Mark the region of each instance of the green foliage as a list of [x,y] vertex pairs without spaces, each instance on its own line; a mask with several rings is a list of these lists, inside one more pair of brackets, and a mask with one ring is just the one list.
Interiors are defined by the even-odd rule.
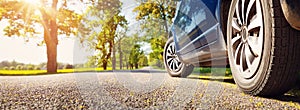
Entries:
[[139,49],[141,48],[140,45],[136,45],[138,44],[134,45],[132,49],[131,50],[129,58],[129,63],[133,68],[133,66],[137,69],[139,66],[138,67],[139,63],[138,65],[140,57],[143,53],[144,52]]
[[74,66],[70,64],[66,64],[64,67],[64,69],[73,69],[74,67]]
[[10,61],[4,61],[0,62],[0,68],[7,67],[11,67],[12,66],[17,67],[19,65],[23,65],[25,64],[14,61],[8,62]]
[[162,63],[163,57],[163,52],[164,46],[166,42],[168,39],[168,34],[169,30],[168,28],[172,22],[173,17],[174,19],[176,8],[176,3],[175,1],[163,0],[146,0],[148,1],[142,3],[137,7],[133,10],[138,13],[136,19],[145,23],[142,24],[142,29],[145,33],[144,37],[145,41],[151,44],[151,47],[152,51],[150,54],[150,61],[152,66],[156,66],[162,68],[163,66],[163,61]]
[[41,70],[41,68],[37,66],[33,69],[36,70]]
[[15,68],[16,67],[12,66],[8,69],[11,70],[15,70]]
[[[47,53],[52,53],[48,55],[48,72],[57,72],[57,63],[56,58],[57,54],[58,34],[64,34],[68,36],[72,34],[76,35],[79,21],[81,20],[82,16],[74,11],[69,9],[69,6],[66,0],[62,2],[58,2],[58,0],[39,0],[34,3],[30,3],[23,0],[0,0],[0,20],[8,20],[9,25],[4,28],[5,35],[9,37],[14,36],[21,37],[19,36],[28,37],[32,37],[38,35],[42,33],[44,38],[41,44],[37,44],[39,45],[46,44],[47,48]],[[39,32],[41,28],[43,28],[43,32]]]
[[[6,1],[0,1],[0,20],[5,19],[9,20],[9,25],[4,29],[5,35],[6,35],[10,37],[14,35],[19,36],[27,37],[32,36],[36,34],[42,34],[36,30],[42,26],[45,29],[50,29],[49,25],[47,21],[51,20],[56,19],[57,21],[58,34],[66,34],[64,35],[76,34],[79,21],[81,20],[81,15],[76,13],[73,10],[69,10],[68,7],[63,6],[58,8],[58,10],[53,10],[48,8],[50,7],[46,5],[46,3],[51,0],[45,0],[40,3],[37,4],[41,6],[37,6],[23,1],[12,0],[8,1],[4,0]],[[57,15],[54,16],[53,17],[53,12],[57,12]],[[38,27],[37,26],[36,28],[37,24],[39,24]],[[55,17],[56,16],[56,18],[52,18]]]
[[141,54],[139,58],[138,64],[141,66],[148,66],[149,64],[148,63],[148,59],[146,55],[142,54]]
[[130,50],[130,52],[128,58],[128,66],[130,66],[132,70],[133,67],[135,67],[136,69],[142,66],[146,66],[150,65],[148,63],[148,59],[147,57],[141,49],[141,46],[137,44],[135,44],[131,47],[133,48],[129,48]]
[[82,27],[79,32],[82,36],[81,40],[82,42],[87,41],[91,48],[99,51],[99,57],[98,62],[101,62],[104,69],[106,69],[107,65],[109,64],[113,49],[115,45],[115,40],[118,27],[126,27],[127,23],[127,21],[124,16],[120,15],[120,12],[122,4],[119,0],[99,0],[92,6],[90,6],[88,10],[83,17],[83,22],[81,23],[81,27]]
[[150,66],[161,68],[164,68],[164,64],[162,60],[156,59],[154,59],[150,62]]
[[23,70],[25,68],[21,65],[17,65],[16,68],[16,70]]
[[28,65],[27,68],[27,70],[34,70],[34,66],[32,65]]
[[175,2],[174,2],[167,0],[147,0],[147,2],[144,2],[139,5],[139,6],[134,9],[135,12],[138,12],[138,16],[135,18],[139,20],[142,19],[152,19],[150,18],[161,19],[171,21],[171,20],[175,15],[176,8],[175,6]]
[[88,58],[88,62],[84,64],[84,67],[87,68],[96,68],[98,64],[97,63],[97,56],[89,56]]
[[[193,71],[193,73],[196,73],[205,74],[209,73],[209,75],[218,76],[225,76],[223,75],[228,76],[232,76],[232,74],[230,68],[216,68],[202,67],[197,67],[199,68],[195,68]],[[214,73],[215,74],[210,74],[210,73]]]
[[9,70],[9,68],[8,67],[4,67],[3,70]]

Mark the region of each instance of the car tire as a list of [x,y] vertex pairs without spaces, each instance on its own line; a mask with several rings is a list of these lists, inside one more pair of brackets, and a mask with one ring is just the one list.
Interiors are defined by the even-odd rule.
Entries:
[[171,38],[169,38],[165,45],[164,49],[163,56],[164,65],[169,75],[173,77],[186,77],[191,74],[194,68],[194,66],[190,64],[186,64],[181,61],[176,54],[175,48],[175,44],[172,36]]
[[295,83],[297,72],[299,72],[299,55],[300,49],[298,44],[300,43],[300,33],[289,25],[284,16],[280,6],[280,0],[232,0],[227,23],[227,45],[229,61],[234,79],[239,88],[244,92],[249,94],[263,96],[274,96],[283,94],[292,88]]

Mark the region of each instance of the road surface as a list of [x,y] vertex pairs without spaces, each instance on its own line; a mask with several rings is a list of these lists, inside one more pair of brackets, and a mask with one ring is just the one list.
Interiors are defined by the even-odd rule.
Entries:
[[242,109],[246,108],[255,109],[300,109],[299,98],[287,95],[275,98],[266,98],[256,97],[244,94],[233,84],[229,83],[204,80],[192,78],[171,78],[164,71],[152,70],[147,70],[132,71],[116,71],[96,73],[79,73],[63,74],[32,76],[0,76],[0,109],[102,109],[184,109]]

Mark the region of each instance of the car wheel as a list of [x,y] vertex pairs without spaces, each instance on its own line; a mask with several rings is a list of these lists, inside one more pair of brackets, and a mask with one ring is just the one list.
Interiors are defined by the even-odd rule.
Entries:
[[194,66],[190,64],[186,64],[181,61],[180,60],[176,54],[175,48],[175,44],[173,38],[169,38],[169,39],[166,43],[165,47],[164,48],[163,58],[165,67],[170,76],[175,77],[186,77],[191,74],[194,68]]
[[283,15],[280,5],[280,0],[233,0],[229,12],[227,28],[227,42],[228,56],[233,76],[236,83],[240,89],[246,93],[254,95],[267,96],[281,95],[293,87],[295,83],[296,78],[295,76],[298,71],[297,67],[299,67],[299,46],[298,46],[300,35],[298,31],[290,27]]

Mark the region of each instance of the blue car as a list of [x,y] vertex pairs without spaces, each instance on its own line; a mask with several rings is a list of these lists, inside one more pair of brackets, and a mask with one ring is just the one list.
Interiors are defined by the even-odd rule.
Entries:
[[242,91],[249,94],[263,96],[271,96],[280,95],[291,89],[295,85],[300,66],[300,6],[300,0],[180,0],[178,4],[175,18],[169,33],[169,39],[165,45],[163,57],[166,69],[171,76],[176,77],[185,77],[192,73],[194,67],[226,67],[230,66],[235,82]]

